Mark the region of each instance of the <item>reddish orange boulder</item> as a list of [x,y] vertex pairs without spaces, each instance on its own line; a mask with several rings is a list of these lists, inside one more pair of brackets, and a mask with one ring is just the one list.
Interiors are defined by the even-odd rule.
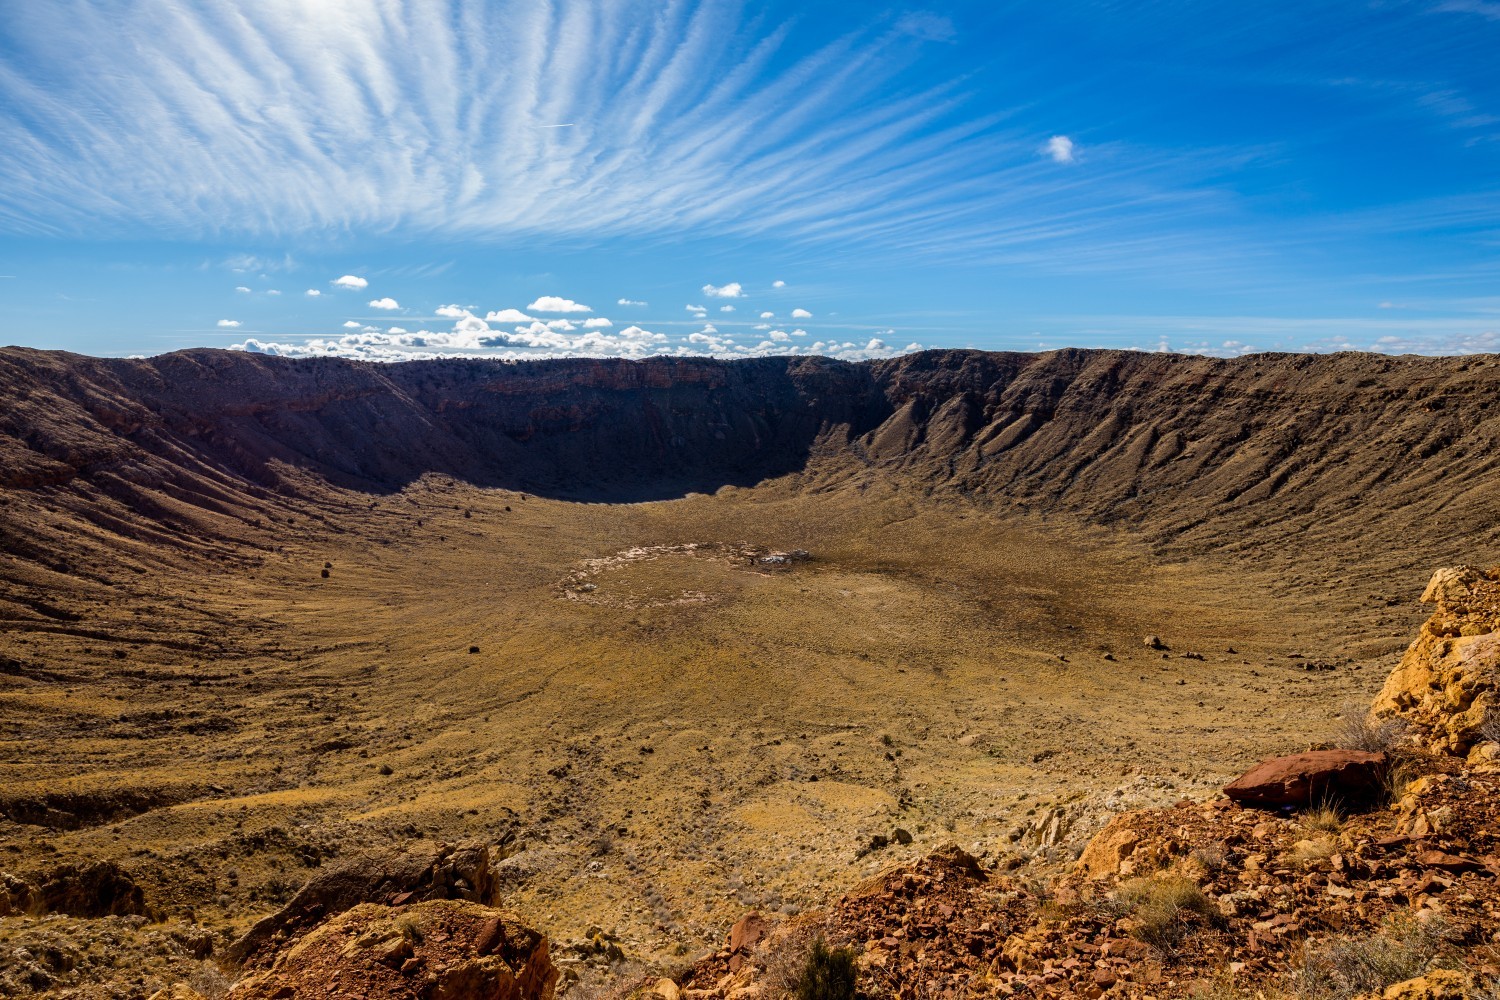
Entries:
[[1292,755],[1262,762],[1225,787],[1224,792],[1230,798],[1247,805],[1270,807],[1290,806],[1297,807],[1326,803],[1348,806],[1377,799],[1383,790],[1388,764],[1386,754],[1347,750],[1321,750]]

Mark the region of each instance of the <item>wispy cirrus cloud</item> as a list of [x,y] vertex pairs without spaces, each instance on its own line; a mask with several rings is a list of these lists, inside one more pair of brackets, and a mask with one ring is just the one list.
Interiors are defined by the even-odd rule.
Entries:
[[[480,240],[671,235],[711,228],[719,234],[833,242],[858,240],[937,253],[1054,248],[1061,238],[1163,220],[1178,174],[1132,202],[1108,189],[1109,156],[1094,158],[1096,191],[1084,191],[1036,171],[1034,134],[1000,129],[1007,112],[966,98],[960,73],[912,72],[933,44],[956,34],[950,19],[922,12],[855,25],[840,37],[795,31],[734,0],[499,5],[479,0],[310,4],[288,0],[242,5],[76,0],[67,4],[15,4],[0,9],[0,28],[11,53],[0,67],[0,108],[22,112],[0,115],[0,230],[68,235],[154,233],[270,236],[329,231],[425,233]],[[1118,181],[1139,191],[1150,164],[1138,155]],[[1145,248],[1138,237],[1113,258],[1138,262]],[[362,289],[368,281],[350,275],[334,283]]]

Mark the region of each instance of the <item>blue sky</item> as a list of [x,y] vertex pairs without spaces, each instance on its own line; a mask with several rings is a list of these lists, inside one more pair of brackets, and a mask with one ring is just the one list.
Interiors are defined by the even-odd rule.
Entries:
[[361,357],[824,353],[851,359],[947,345],[1001,350],[1104,345],[1233,355],[1258,350],[1500,352],[1500,0],[1387,0],[1258,4],[1207,2],[875,3],[597,0],[39,0],[0,7],[0,342],[111,355],[154,354],[194,345]]

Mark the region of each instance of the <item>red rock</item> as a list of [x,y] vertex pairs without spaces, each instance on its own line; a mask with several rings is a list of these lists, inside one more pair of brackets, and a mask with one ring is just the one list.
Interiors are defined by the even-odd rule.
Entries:
[[729,967],[732,972],[737,972],[755,945],[766,936],[770,929],[770,924],[756,911],[747,914],[734,924],[730,931],[728,944],[730,953]]
[[1303,807],[1327,801],[1347,805],[1376,798],[1382,791],[1388,763],[1385,754],[1343,750],[1322,750],[1281,757],[1261,763],[1224,788],[1225,794],[1241,803],[1266,807],[1288,806]]

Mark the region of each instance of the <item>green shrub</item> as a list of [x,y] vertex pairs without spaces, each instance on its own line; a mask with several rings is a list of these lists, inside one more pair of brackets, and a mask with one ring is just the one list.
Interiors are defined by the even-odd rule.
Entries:
[[796,986],[796,994],[799,1000],[854,1000],[856,989],[856,952],[851,948],[829,948],[822,939],[817,939],[809,951],[800,977]]

